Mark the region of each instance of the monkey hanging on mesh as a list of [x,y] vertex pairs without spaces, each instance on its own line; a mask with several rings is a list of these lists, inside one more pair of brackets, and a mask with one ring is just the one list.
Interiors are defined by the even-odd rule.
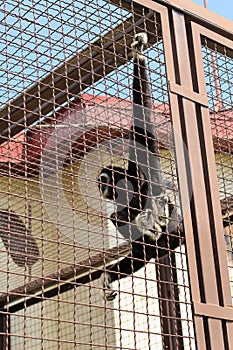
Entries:
[[102,196],[107,199],[115,202],[115,211],[109,216],[112,222],[126,239],[130,239],[132,249],[129,255],[108,268],[107,274],[101,276],[106,299],[113,300],[116,294],[111,287],[111,283],[119,278],[123,278],[137,271],[152,258],[158,259],[168,254],[169,250],[174,249],[180,244],[181,219],[174,205],[170,202],[166,192],[160,161],[158,143],[153,125],[151,121],[151,111],[152,103],[146,68],[146,62],[142,51],[147,43],[147,33],[138,33],[135,37],[132,46],[134,68],[133,79],[133,115],[129,138],[129,156],[127,169],[111,166],[106,167],[101,170],[98,180],[99,189]]

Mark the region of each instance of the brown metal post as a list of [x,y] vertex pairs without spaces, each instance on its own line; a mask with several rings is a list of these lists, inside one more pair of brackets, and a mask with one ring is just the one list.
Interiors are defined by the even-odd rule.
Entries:
[[[10,336],[8,339],[8,343],[6,337],[9,331],[10,330],[6,329],[9,328],[9,320],[7,320],[6,309],[2,309],[1,307],[0,312],[0,350],[5,350],[9,348],[10,350],[10,346],[9,342]],[[7,326],[8,323],[8,327]],[[9,316],[8,317],[9,319]],[[8,344],[8,347],[7,345]]]
[[173,252],[170,257],[167,256],[161,259],[160,263],[156,265],[156,270],[158,278],[158,294],[160,307],[162,335],[164,347],[164,349],[174,350],[178,349],[180,350],[184,348],[183,339],[181,320],[181,316],[179,300],[179,293],[177,283],[177,276],[175,259],[175,255]]
[[[229,280],[227,276],[227,265],[226,254],[224,250],[224,238],[221,220],[214,155],[208,112],[208,105],[206,96],[199,94],[198,85],[205,82],[198,80],[196,65],[198,62],[193,61],[192,52],[191,38],[187,32],[187,24],[184,15],[173,9],[170,14],[170,26],[172,41],[171,45],[168,32],[164,37],[168,77],[169,81],[172,118],[175,131],[174,136],[176,144],[180,143],[180,138],[182,138],[187,148],[187,154],[180,148],[176,149],[176,153],[184,217],[190,278],[198,349],[228,349],[232,344],[224,331],[224,321],[218,313],[218,308],[225,309],[225,313],[229,312],[230,298]],[[208,305],[216,306],[216,312],[214,318],[208,311]],[[187,194],[192,188],[192,199],[187,207]],[[206,312],[200,313],[198,309],[198,305],[203,305]],[[216,247],[216,240],[222,243]]]

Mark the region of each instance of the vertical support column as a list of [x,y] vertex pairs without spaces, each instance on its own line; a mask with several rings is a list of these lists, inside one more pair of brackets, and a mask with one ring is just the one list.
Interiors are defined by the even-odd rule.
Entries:
[[161,321],[162,333],[164,348],[165,349],[175,350],[184,348],[183,339],[180,308],[179,299],[179,293],[177,283],[177,278],[175,258],[175,254],[171,252],[171,257],[167,256],[161,259],[160,264],[156,264],[156,271],[158,278],[158,292],[159,302],[161,313]]
[[[187,31],[184,15],[176,10],[170,10],[170,28],[163,27],[163,34],[169,86],[170,102],[173,125],[177,164],[181,194],[181,199],[183,212],[189,270],[194,316],[198,350],[207,349],[212,350],[229,349],[233,346],[230,342],[229,335],[225,334],[225,328],[224,312],[227,318],[227,310],[231,302],[226,253],[224,249],[224,237],[218,191],[215,161],[208,109],[208,103],[206,94],[203,90],[203,84],[205,87],[204,75],[199,76],[200,68],[195,66],[202,62],[196,62],[192,54],[196,49],[192,44],[191,31]],[[191,190],[192,195],[189,202],[187,195]],[[211,313],[209,306],[214,307],[215,313]],[[184,144],[180,147],[182,139]],[[224,311],[220,314],[219,310]]]
[[[9,321],[7,322],[7,320],[6,309],[2,308],[0,310],[0,350],[5,350],[10,349],[9,338],[7,343],[7,333],[10,331],[8,330],[7,329],[7,324]],[[7,345],[8,343],[8,347]],[[8,317],[9,319],[9,316]]]

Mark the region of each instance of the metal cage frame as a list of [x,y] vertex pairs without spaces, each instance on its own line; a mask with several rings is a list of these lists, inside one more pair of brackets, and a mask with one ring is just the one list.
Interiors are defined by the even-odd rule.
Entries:
[[[219,51],[224,46],[229,57],[233,58],[232,43],[233,39],[232,22],[217,15],[187,0],[160,1],[142,0],[134,0],[135,22],[130,19],[113,29],[102,38],[52,72],[36,84],[25,91],[0,111],[0,142],[4,143],[8,138],[10,129],[11,137],[30,126],[38,119],[38,110],[41,115],[45,115],[54,110],[49,98],[52,98],[57,106],[64,104],[68,97],[75,97],[84,86],[94,81],[89,71],[94,70],[94,78],[97,82],[102,75],[112,71],[115,63],[118,67],[125,62],[126,53],[123,43],[123,32],[128,48],[136,24],[138,29],[144,29],[142,17],[144,8],[148,9],[147,17],[153,16],[154,12],[160,14],[168,83],[170,106],[173,126],[176,131],[174,135],[176,158],[180,189],[181,203],[185,206],[190,187],[193,192],[191,203],[184,215],[184,224],[194,323],[197,349],[233,349],[233,312],[222,221],[222,212],[223,205],[219,197],[214,151],[208,107],[208,101],[201,49],[204,36],[214,43],[218,43]],[[38,279],[12,291],[9,295],[0,295],[1,314],[0,321],[0,348],[4,349],[10,346],[8,341],[6,346],[6,330],[10,322],[7,315],[41,300],[41,288],[43,287],[44,297],[49,298],[57,294],[56,280],[63,281],[59,293],[74,288],[74,284],[82,284],[99,277],[103,260],[109,265],[119,254],[126,254],[130,247],[126,244],[119,249],[110,249],[106,252],[97,254],[92,260],[81,261],[77,266],[71,266],[47,276],[45,280]],[[175,300],[177,291],[175,286],[166,287],[170,272],[159,265],[161,280],[161,295],[165,315],[163,326],[166,348],[175,349],[177,344],[172,337],[172,327],[179,333],[179,324],[175,319],[179,310],[170,311],[169,303],[166,299],[166,293],[173,293]],[[111,0],[111,4],[131,10],[132,2]],[[81,85],[76,81],[77,66],[82,68]],[[182,148],[179,143],[179,139],[183,139],[187,149]],[[114,59],[115,50],[120,54],[116,64]],[[149,37],[150,44],[153,44],[154,37]],[[90,266],[96,269],[90,274]],[[19,297],[28,297],[22,302]],[[182,341],[177,348],[182,349]],[[75,271],[77,278],[72,280]],[[68,89],[63,90],[64,83]],[[153,33],[153,22],[150,29]]]

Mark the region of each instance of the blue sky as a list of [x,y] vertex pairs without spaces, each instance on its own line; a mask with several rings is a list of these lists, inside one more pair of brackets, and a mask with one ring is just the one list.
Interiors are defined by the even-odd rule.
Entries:
[[[227,18],[233,21],[233,1],[231,0],[207,0],[207,3],[208,9],[221,15],[222,16]],[[204,6],[204,0],[194,0],[192,1],[200,5]],[[232,30],[233,28],[233,23],[232,25]]]

